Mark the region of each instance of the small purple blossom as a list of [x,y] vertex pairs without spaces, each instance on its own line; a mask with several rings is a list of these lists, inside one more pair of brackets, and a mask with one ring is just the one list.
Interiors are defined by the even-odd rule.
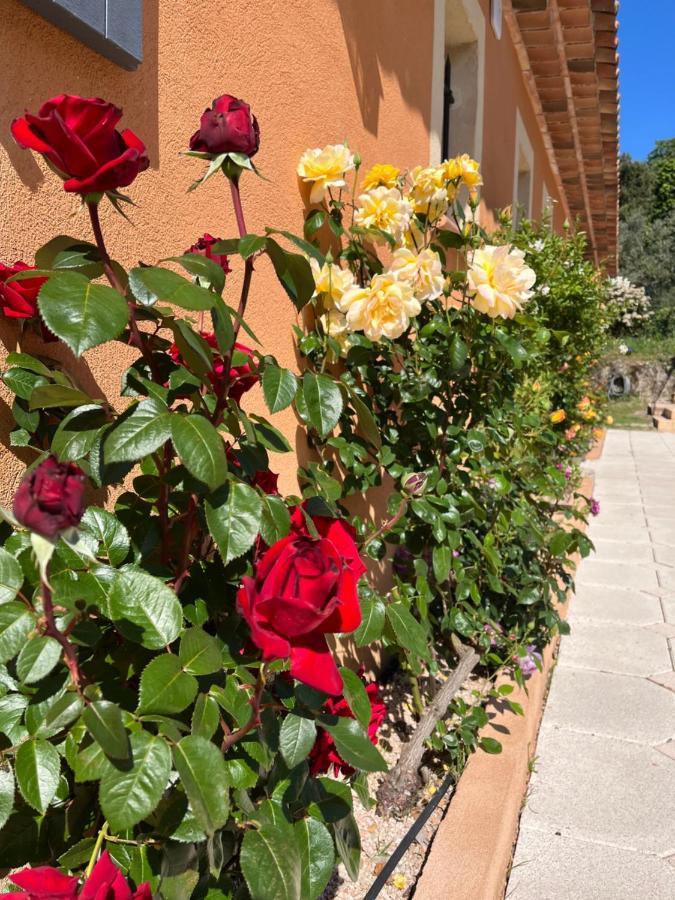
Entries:
[[521,656],[519,655],[516,659],[518,665],[523,675],[527,677],[537,671],[539,667],[537,663],[541,664],[543,659],[541,653],[537,651],[536,646],[532,644],[527,647],[525,655]]
[[569,466],[565,468],[564,475],[566,480],[569,481],[572,475],[572,470]]
[[591,515],[595,516],[599,515],[600,511],[600,503],[594,498],[590,498],[590,511]]
[[453,550],[452,553],[453,558],[459,558],[460,556],[460,552],[457,550]]
[[494,648],[497,646],[497,636],[498,632],[493,626],[486,622],[483,627],[483,631],[490,636],[490,646]]

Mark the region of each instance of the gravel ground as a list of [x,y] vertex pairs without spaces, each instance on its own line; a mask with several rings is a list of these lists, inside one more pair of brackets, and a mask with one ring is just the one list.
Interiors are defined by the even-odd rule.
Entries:
[[[361,833],[362,849],[361,866],[358,880],[353,883],[340,863],[320,900],[363,900],[368,890],[404,836],[417,819],[443,780],[446,773],[439,765],[424,771],[426,783],[419,793],[409,813],[403,819],[379,817],[374,808],[366,809],[356,797],[354,803],[354,813]],[[378,900],[402,900],[413,896],[417,880],[438,827],[450,802],[452,794],[451,789],[443,798],[423,828],[411,844],[378,896]],[[387,705],[388,715],[380,730],[379,748],[390,767],[396,763],[403,744],[414,727],[411,699],[404,679],[397,676],[381,690],[382,701]],[[372,773],[368,780],[370,793],[373,797],[383,777],[383,773]],[[480,686],[480,679],[472,679],[462,693],[466,700],[470,698],[472,689]]]

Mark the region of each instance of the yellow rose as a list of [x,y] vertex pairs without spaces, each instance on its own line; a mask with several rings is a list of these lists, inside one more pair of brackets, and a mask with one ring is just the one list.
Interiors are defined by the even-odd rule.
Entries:
[[610,415],[609,414],[606,418],[606,423],[609,427],[610,426],[614,424],[614,420],[612,416]]
[[332,309],[320,316],[319,320],[325,333],[334,340],[339,344],[341,357],[346,355],[351,345],[350,342],[346,317],[344,314],[336,309]]
[[362,184],[362,189],[366,191],[376,187],[383,186],[389,188],[396,187],[401,170],[389,164],[376,164],[365,174]]
[[598,441],[602,439],[604,432],[602,428],[597,428],[593,429],[593,435],[596,441]]
[[373,277],[370,286],[366,288],[355,287],[345,292],[337,305],[338,309],[346,314],[347,324],[350,331],[363,331],[369,339],[376,341],[384,337],[391,339],[397,338],[408,328],[411,318],[419,313],[421,309],[420,303],[414,296],[412,286],[406,282],[396,279],[392,273],[386,272]]
[[447,209],[448,201],[442,169],[434,167],[425,167],[417,166],[410,173],[412,184],[409,196],[415,212],[427,216],[428,220],[433,221],[441,217]]
[[479,170],[479,163],[471,158],[468,154],[463,154],[452,159],[444,161],[441,166],[446,180],[454,181],[459,178],[470,190],[484,184]]
[[[409,226],[412,211],[409,203],[396,188],[378,187],[359,195],[358,206],[354,215],[355,223],[365,228],[376,228],[389,234],[399,241]],[[386,239],[374,236],[376,243]]]
[[400,280],[405,281],[412,286],[416,298],[420,301],[435,299],[443,293],[444,279],[441,260],[436,252],[428,248],[417,254],[407,248],[403,247],[396,250],[392,256],[392,260],[388,271]]
[[310,263],[315,283],[315,296],[320,295],[325,309],[330,309],[336,300],[340,298],[345,291],[354,285],[354,277],[349,269],[342,269],[338,265],[325,263],[321,267],[316,259],[311,258]]
[[586,410],[590,407],[591,402],[589,396],[584,396],[577,404],[577,409],[582,412]]
[[303,181],[311,184],[310,203],[321,203],[329,187],[342,188],[346,186],[344,176],[346,172],[354,169],[354,157],[345,144],[335,144],[320,148],[308,149],[301,157],[296,171]]
[[564,409],[559,409],[552,412],[549,417],[552,424],[558,424],[566,420],[566,413]]
[[507,245],[499,246],[487,245],[475,251],[467,274],[469,290],[475,308],[491,317],[513,318],[516,313],[533,294],[532,288],[536,279],[534,271],[524,264],[524,251],[511,248]]
[[541,389],[541,385],[539,381],[535,381],[532,385],[532,390],[535,392],[539,392]]

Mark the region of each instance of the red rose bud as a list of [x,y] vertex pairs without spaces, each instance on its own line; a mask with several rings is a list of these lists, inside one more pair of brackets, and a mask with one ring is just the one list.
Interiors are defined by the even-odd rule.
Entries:
[[[255,385],[259,379],[257,375],[253,374],[250,366],[245,363],[230,368],[229,375],[233,380],[228,396],[238,404],[243,395]],[[224,359],[220,353],[215,353],[213,357],[213,367],[208,377],[217,393],[220,392],[226,377]],[[179,350],[176,344],[172,344],[169,350],[171,356],[174,361],[185,366]],[[213,348],[217,349],[217,341],[214,333],[200,332],[201,337]],[[252,358],[252,350],[244,345],[237,342],[234,346],[235,350]]]
[[189,253],[193,253],[201,255],[211,260],[221,267],[226,275],[231,272],[227,255],[223,254],[217,254],[212,251],[212,246],[222,239],[213,237],[206,232],[198,241],[184,252]]
[[14,497],[13,508],[14,515],[18,522],[30,530],[52,541],[64,530],[78,525],[84,512],[85,473],[73,463],[60,463],[53,457],[48,457],[35,469],[24,477]]
[[12,135],[20,147],[41,153],[63,178],[65,191],[83,194],[111,191],[130,185],[139,173],[148,168],[149,162],[143,142],[130,130],[117,131],[116,126],[123,112],[112,104],[98,98],[87,99],[77,96],[62,94],[44,103],[36,116],[27,112],[24,117],[15,119],[11,126]]
[[252,487],[259,487],[268,495],[279,495],[278,484],[278,474],[268,470],[257,470],[251,481]]
[[201,118],[199,128],[190,139],[190,150],[206,152],[216,155],[226,153],[240,153],[250,157],[256,154],[259,148],[259,126],[247,103],[232,96],[225,94],[214,100],[211,108],[205,110]]
[[423,494],[426,488],[428,478],[425,473],[411,473],[403,478],[401,485],[404,492],[405,492],[411,496],[419,496]]
[[324,636],[329,633],[348,633],[354,631],[362,621],[357,589],[358,581],[365,569],[354,540],[354,530],[343,520],[319,517],[313,519],[319,538],[313,538],[308,531],[302,510],[296,507],[291,517],[291,533],[267,550],[258,563],[253,577],[245,576],[237,596],[237,607],[251,629],[251,638],[266,660],[290,658],[290,676],[328,694],[340,694],[343,688],[342,679]]
[[[347,776],[352,775],[355,770],[344,761],[338,752],[332,737],[325,729],[318,729],[316,741],[309,755],[310,774],[313,776],[328,773],[332,765],[335,777],[341,773]],[[386,706],[380,701],[378,684],[374,682],[366,685],[366,690],[371,706],[371,713],[368,729],[368,736],[373,746],[378,744],[378,731],[386,716]],[[332,716],[355,718],[344,696],[336,700],[329,698],[324,705],[325,711]]]
[[43,277],[28,278],[7,283],[7,279],[20,272],[35,268],[21,261],[17,261],[11,267],[0,263],[0,309],[5,317],[27,319],[38,315],[37,298],[40,289],[47,279]]

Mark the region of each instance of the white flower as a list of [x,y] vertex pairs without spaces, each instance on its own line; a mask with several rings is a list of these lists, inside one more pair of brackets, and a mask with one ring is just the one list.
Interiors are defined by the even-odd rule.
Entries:
[[345,144],[335,144],[321,148],[307,149],[298,162],[297,172],[304,182],[311,183],[310,203],[321,203],[328,188],[342,188],[346,186],[344,176],[346,172],[354,169],[354,157]]
[[534,271],[524,264],[524,252],[506,245],[498,246],[487,245],[475,251],[467,275],[470,294],[473,296],[473,304],[480,311],[491,317],[513,318],[516,313],[533,294],[532,288],[536,279]]
[[[364,193],[359,196],[354,218],[355,223],[365,228],[375,228],[390,234],[395,240],[400,240],[403,234],[408,228],[412,212],[410,204],[401,194],[398,189],[381,186]],[[385,239],[374,236],[376,242]]]
[[330,308],[342,295],[348,289],[354,285],[354,277],[349,269],[343,269],[335,264],[324,263],[321,267],[316,259],[310,257],[310,263],[315,283],[315,296],[321,295],[324,308]]
[[417,255],[405,246],[395,251],[388,271],[400,280],[405,281],[412,285],[415,296],[420,302],[437,298],[443,293],[444,279],[441,260],[436,252],[428,248],[423,250]]
[[384,337],[391,339],[397,338],[408,328],[411,318],[419,313],[421,309],[420,303],[414,296],[412,286],[408,283],[395,278],[392,273],[385,272],[374,277],[369,287],[363,288],[357,286],[345,292],[337,305],[340,310],[346,313],[347,325],[350,331],[363,331],[369,339],[376,341]]
[[619,345],[618,349],[621,354],[625,355],[629,353],[629,347],[624,343],[623,343]]
[[540,252],[544,249],[545,243],[543,239],[538,239],[533,242],[532,246],[532,250],[537,251],[535,252]]
[[550,290],[551,290],[549,285],[545,285],[541,287],[540,291],[541,295],[546,296],[550,295]]

